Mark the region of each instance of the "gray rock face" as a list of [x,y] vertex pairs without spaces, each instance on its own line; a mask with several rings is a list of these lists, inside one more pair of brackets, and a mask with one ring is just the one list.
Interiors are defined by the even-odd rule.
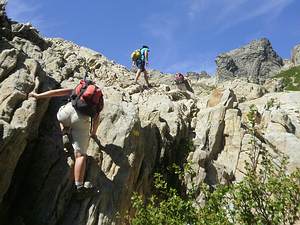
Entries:
[[292,56],[291,58],[294,65],[295,66],[299,66],[300,64],[300,44],[299,44],[295,46],[292,51]]
[[29,40],[43,50],[45,50],[48,46],[49,48],[49,43],[39,35],[39,32],[30,24],[22,24],[14,23],[11,25],[12,33],[13,35],[17,35],[19,37]]
[[[40,88],[40,90],[44,90],[47,80],[45,73],[38,62],[30,58],[23,52],[19,51],[12,46],[10,42],[6,40],[1,40],[1,47],[2,51],[0,55],[0,93],[0,112],[1,134],[0,161],[0,169],[1,173],[6,175],[0,177],[0,202],[1,202],[9,186],[16,166],[20,156],[23,152],[31,138],[32,133],[35,133],[42,116],[46,109],[47,105],[47,100],[42,104],[43,108],[37,108],[36,103],[31,99],[27,99],[27,94],[35,89]],[[52,85],[46,84],[49,88]]]
[[242,47],[220,55],[216,58],[217,70],[216,75],[218,83],[219,82],[236,78],[243,78],[249,81],[260,84],[264,82],[267,78],[271,77],[277,73],[283,65],[283,61],[272,48],[271,43],[266,38],[254,41],[247,45]]

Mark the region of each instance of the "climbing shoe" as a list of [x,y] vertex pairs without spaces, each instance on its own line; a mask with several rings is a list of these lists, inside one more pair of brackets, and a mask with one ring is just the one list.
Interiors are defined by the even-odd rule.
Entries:
[[85,186],[81,187],[77,189],[76,188],[75,195],[76,199],[81,200],[86,199],[84,198],[88,198],[100,193],[99,189],[95,187],[83,187]]

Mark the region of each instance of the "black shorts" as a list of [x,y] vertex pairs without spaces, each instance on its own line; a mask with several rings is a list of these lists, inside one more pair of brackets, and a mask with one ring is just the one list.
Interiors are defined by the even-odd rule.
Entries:
[[137,60],[136,63],[137,68],[141,70],[141,72],[144,72],[145,70],[145,61],[141,60]]

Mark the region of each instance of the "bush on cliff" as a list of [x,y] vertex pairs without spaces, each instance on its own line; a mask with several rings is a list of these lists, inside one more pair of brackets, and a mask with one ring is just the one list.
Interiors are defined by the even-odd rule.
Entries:
[[300,66],[297,66],[285,71],[283,71],[274,77],[278,78],[282,78],[283,79],[283,83],[285,90],[294,91],[300,91]]

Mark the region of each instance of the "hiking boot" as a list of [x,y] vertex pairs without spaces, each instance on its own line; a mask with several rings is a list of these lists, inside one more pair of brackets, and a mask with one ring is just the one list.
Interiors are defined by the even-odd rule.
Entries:
[[87,187],[83,186],[83,187],[76,189],[75,194],[76,199],[81,200],[86,199],[84,198],[88,198],[100,193],[99,189],[96,188],[92,186],[91,187]]
[[87,188],[94,188],[94,185],[89,181],[85,181],[84,183],[84,187]]

